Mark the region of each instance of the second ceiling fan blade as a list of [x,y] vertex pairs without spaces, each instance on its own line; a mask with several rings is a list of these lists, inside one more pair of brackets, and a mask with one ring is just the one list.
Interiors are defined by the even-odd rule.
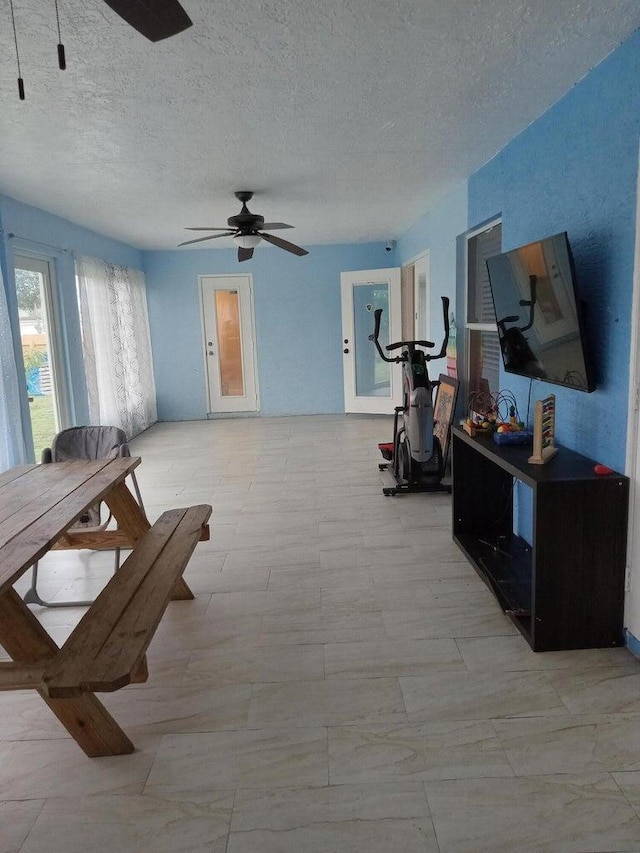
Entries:
[[251,259],[254,252],[254,248],[248,248],[238,247],[238,260],[239,262]]
[[284,223],[273,222],[275,223],[265,223],[259,227],[262,230],[272,230],[287,229],[291,229],[295,227]]
[[192,21],[177,0],[104,0],[115,12],[140,33],[152,42],[156,42],[175,35],[192,26]]
[[216,234],[194,239],[180,243],[178,246],[183,246],[196,243],[227,236],[230,236],[236,232],[230,231],[226,232],[221,234]]
[[233,233],[232,229],[229,228],[229,226],[225,227],[205,227],[199,226],[201,227],[185,227],[184,231],[185,230],[200,231],[223,231]]
[[260,232],[262,239],[280,248],[299,256],[303,256],[308,254],[308,251],[294,244],[273,235],[267,234]]

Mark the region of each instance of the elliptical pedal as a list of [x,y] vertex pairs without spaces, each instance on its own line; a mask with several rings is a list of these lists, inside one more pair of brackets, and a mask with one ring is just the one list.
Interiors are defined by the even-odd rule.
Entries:
[[390,461],[394,460],[393,459],[394,442],[387,442],[385,443],[379,443],[378,447],[384,459]]

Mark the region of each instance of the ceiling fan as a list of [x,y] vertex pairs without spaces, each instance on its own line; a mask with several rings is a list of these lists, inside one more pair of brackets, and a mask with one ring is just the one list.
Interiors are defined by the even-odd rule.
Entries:
[[301,256],[307,255],[308,251],[294,244],[273,235],[264,232],[273,230],[290,229],[294,226],[279,222],[273,222],[265,223],[263,216],[251,213],[246,206],[247,202],[254,196],[252,191],[237,191],[234,196],[243,204],[240,213],[227,219],[228,227],[224,228],[208,227],[191,227],[184,230],[199,231],[219,231],[224,233],[214,234],[183,242],[179,246],[188,245],[222,237],[231,236],[238,246],[238,261],[244,261],[250,259],[253,255],[254,248],[263,240],[296,255]]
[[[192,21],[177,0],[104,0],[110,8],[140,33],[153,43],[175,35],[192,26]],[[15,17],[14,0],[9,0],[15,47],[18,76],[17,80],[19,99],[23,102],[26,97],[24,80],[22,76]],[[59,70],[65,70],[67,66],[65,48],[62,43],[58,5],[58,0],[55,0],[55,8],[58,37],[57,53]]]
[[155,42],[175,35],[192,26],[192,22],[185,11],[177,0],[104,0],[107,4],[128,23],[149,40]]

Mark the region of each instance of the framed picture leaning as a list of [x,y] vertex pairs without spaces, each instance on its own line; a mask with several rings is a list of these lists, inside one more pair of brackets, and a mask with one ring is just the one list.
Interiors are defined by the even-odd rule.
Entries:
[[434,405],[434,435],[438,437],[442,449],[443,463],[446,467],[450,443],[451,427],[454,417],[459,385],[459,380],[444,374],[440,374]]

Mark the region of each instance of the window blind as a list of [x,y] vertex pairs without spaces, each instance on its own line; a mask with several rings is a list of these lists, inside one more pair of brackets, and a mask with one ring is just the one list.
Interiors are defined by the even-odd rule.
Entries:
[[489,229],[474,236],[468,242],[468,285],[469,289],[468,298],[468,312],[467,323],[473,323],[495,325],[495,318],[486,262],[488,258],[501,252],[501,225],[497,224]]
[[467,245],[468,257],[468,274],[467,323],[485,326],[482,330],[469,330],[469,335],[477,340],[470,348],[470,390],[478,390],[485,384],[480,380],[486,380],[491,391],[498,391],[501,360],[500,348],[486,263],[487,258],[500,253],[502,248],[501,225],[498,224],[470,238]]

